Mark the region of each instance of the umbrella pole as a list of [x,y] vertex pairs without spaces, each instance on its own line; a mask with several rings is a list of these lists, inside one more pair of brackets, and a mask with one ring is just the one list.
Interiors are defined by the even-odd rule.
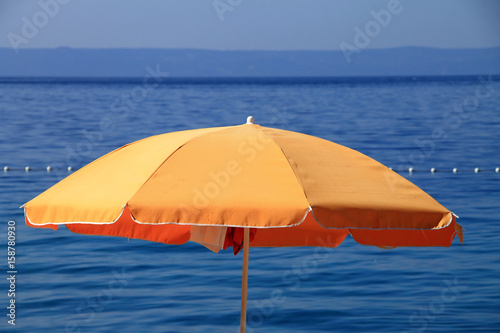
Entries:
[[248,274],[248,268],[249,246],[249,238],[250,228],[244,228],[243,252],[243,258],[242,281],[242,289],[241,306],[240,329],[240,333],[245,333],[246,329],[247,302],[247,296]]

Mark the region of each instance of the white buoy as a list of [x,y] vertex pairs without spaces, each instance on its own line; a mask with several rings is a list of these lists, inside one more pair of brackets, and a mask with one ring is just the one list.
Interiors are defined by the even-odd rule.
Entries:
[[476,167],[474,170],[475,173],[479,173],[480,171],[480,169]]
[[500,167],[496,167],[495,170],[496,173],[499,173],[500,171]]
[[52,169],[52,167],[51,166],[47,166],[46,170],[48,171],[46,172],[50,172]]
[[69,172],[72,171],[73,168],[70,166],[69,165],[67,169]]
[[453,170],[453,173],[457,173],[458,171],[458,169],[457,168],[453,168],[452,172]]
[[248,115],[246,124],[254,124],[254,118],[253,116],[249,116]]
[[4,166],[3,171],[6,172],[10,169],[9,168],[8,166]]
[[30,167],[28,166],[26,166],[25,169],[26,172],[29,172],[30,171]]
[[394,169],[391,167],[388,168],[392,171]]
[[408,170],[409,173],[413,173],[414,170],[413,167],[410,167]]
[[433,173],[437,170],[435,168],[431,168],[430,171],[432,173]]

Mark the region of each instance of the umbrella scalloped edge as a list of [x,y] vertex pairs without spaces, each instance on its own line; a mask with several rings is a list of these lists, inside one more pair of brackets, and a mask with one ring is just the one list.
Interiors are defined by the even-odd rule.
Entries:
[[[338,235],[339,240],[329,247],[338,246],[349,233],[356,242],[365,245],[370,245],[383,248],[431,246],[450,246],[455,236],[458,235],[460,241],[463,245],[463,229],[456,221],[454,214],[450,214],[450,220],[445,226],[431,229],[395,229],[341,228],[325,228],[315,217],[310,206],[304,216],[299,222],[291,225],[269,228],[259,227],[257,233],[262,234],[252,246],[273,246],[269,240],[276,237],[272,230],[294,229],[298,228],[296,233],[307,233],[307,229],[299,227],[304,223],[311,225],[312,220],[316,222],[319,228],[329,235]],[[106,223],[86,222],[53,223],[35,224],[31,222],[24,206],[26,225],[37,228],[49,228],[56,231],[59,224],[64,224],[71,231],[82,234],[125,237],[160,242],[168,244],[184,244],[190,239],[190,225],[207,226],[202,224],[169,222],[165,223],[144,223],[134,220],[128,206],[124,206],[122,212],[114,221]],[[301,246],[325,246],[323,241],[310,240],[314,237],[312,232],[307,238],[311,238]],[[276,246],[291,246],[285,241],[279,241]],[[245,227],[240,225],[215,225],[210,226]],[[291,241],[294,246],[300,246],[296,239]],[[150,232],[153,227],[156,232]]]

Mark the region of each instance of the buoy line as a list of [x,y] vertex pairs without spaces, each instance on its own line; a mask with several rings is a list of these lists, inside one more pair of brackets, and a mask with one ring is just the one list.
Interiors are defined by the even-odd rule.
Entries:
[[[402,173],[422,173],[426,172],[434,174],[435,173],[485,173],[489,172],[500,173],[500,167],[490,168],[484,168],[476,167],[472,169],[470,168],[434,168],[434,167],[427,169],[415,169],[414,167],[410,167],[406,169],[395,169],[389,166],[389,169],[395,172]],[[27,173],[42,171],[49,173],[57,171],[65,171],[70,172],[78,170],[71,166],[63,167],[65,168],[58,167],[54,167],[50,166],[44,167],[46,168],[25,166],[26,167],[16,167],[4,166],[3,169],[4,173],[19,171],[23,171]]]

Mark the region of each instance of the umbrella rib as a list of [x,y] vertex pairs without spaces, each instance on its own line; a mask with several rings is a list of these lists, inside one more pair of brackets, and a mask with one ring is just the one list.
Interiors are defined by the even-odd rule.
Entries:
[[294,168],[287,155],[279,144],[275,141],[273,137],[262,130],[262,128],[258,128],[259,131],[265,135],[278,147],[288,164],[292,170],[293,174],[294,174],[296,179],[299,184],[300,188],[301,188],[303,193],[306,200],[309,205],[309,208],[312,212],[312,209],[309,201],[307,195],[304,190],[304,187],[296,169]]
[[[101,160],[118,151],[140,142],[144,140],[151,139],[152,137],[156,137],[164,134],[160,134],[154,136],[141,139],[128,143],[109,152],[101,156],[90,163],[84,166],[75,172],[69,175],[60,181],[58,184],[67,181],[67,179],[71,179],[71,177],[79,172],[81,172],[86,169],[89,165],[97,162]],[[22,209],[33,199],[28,202],[24,203],[23,205],[18,208]],[[82,222],[85,223],[89,223],[87,222]],[[59,224],[63,224],[65,223],[61,223]]]

